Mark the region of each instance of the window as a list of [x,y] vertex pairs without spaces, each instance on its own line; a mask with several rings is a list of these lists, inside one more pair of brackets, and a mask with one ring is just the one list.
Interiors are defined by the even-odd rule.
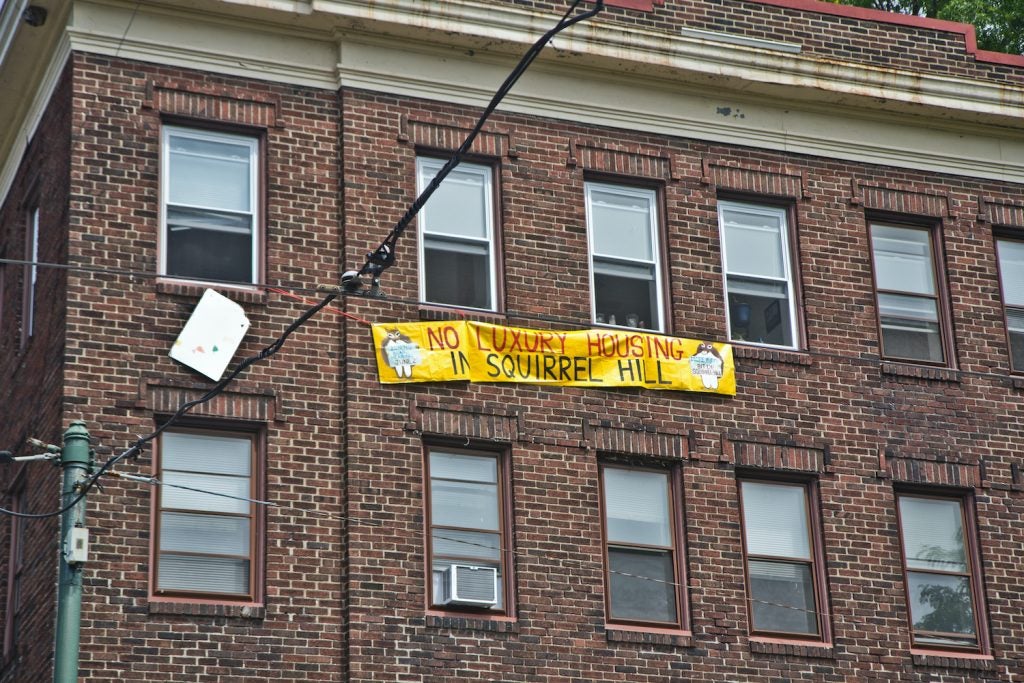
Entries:
[[980,578],[975,568],[979,565],[970,509],[965,498],[957,498],[909,494],[897,494],[898,512],[902,543],[904,571],[913,644],[920,647],[944,649],[982,649],[981,632],[982,627],[979,612]]
[[258,212],[259,202],[258,161],[259,141],[254,137],[166,126],[162,132],[162,237],[160,271],[162,275],[253,284],[259,278]]
[[[3,647],[3,660],[7,660],[13,653],[17,644],[21,623],[21,592],[24,567],[24,546],[25,518],[10,516],[10,530],[5,613]],[[11,492],[9,509],[14,512],[25,512],[25,489],[23,485],[23,479],[19,478]]]
[[159,596],[182,596],[257,602],[260,598],[258,576],[262,519],[251,499],[259,497],[256,436],[252,434],[204,431],[167,431],[160,440],[158,477],[164,484],[156,489],[157,509],[153,594]]
[[663,330],[663,286],[656,203],[657,194],[654,190],[591,182],[585,184],[590,259],[592,309],[595,323],[642,329]]
[[[496,311],[497,293],[495,241],[495,217],[491,167],[462,162],[445,179],[420,212],[418,222],[420,229],[420,299],[430,303]],[[417,178],[418,192],[422,192],[445,164],[443,160],[421,157],[417,161]]]
[[996,240],[1002,295],[1010,350],[1011,368],[1014,372],[1024,372],[1024,241],[1006,238],[1001,238]]
[[685,600],[680,490],[675,471],[661,471],[605,465],[601,468],[606,564],[606,612],[609,623],[644,625],[681,628],[684,623]]
[[730,340],[792,348],[798,345],[797,319],[788,217],[786,208],[720,200],[718,206],[727,307],[727,317]]
[[24,267],[23,317],[22,322],[22,346],[25,346],[34,334],[36,293],[38,270],[37,264],[39,251],[39,208],[35,207],[27,212],[26,225],[25,260],[29,262]]
[[870,227],[882,352],[883,357],[937,363],[946,362],[946,347],[942,307],[939,298],[939,276],[935,266],[936,260],[932,229],[877,223],[872,223]]
[[824,591],[823,564],[816,526],[812,522],[811,513],[816,511],[811,494],[814,485],[787,482],[740,480],[740,487],[747,583],[748,611],[751,633],[756,635],[827,640],[826,602]]
[[[429,487],[429,600],[432,607],[481,609],[498,613],[511,613],[507,597],[511,595],[510,565],[507,561],[510,536],[509,515],[506,509],[507,491],[504,456],[497,454],[431,446],[428,450],[427,464]],[[472,567],[479,578],[480,592],[475,593],[476,603],[455,599],[456,592],[473,599],[472,591],[453,591],[453,567]]]

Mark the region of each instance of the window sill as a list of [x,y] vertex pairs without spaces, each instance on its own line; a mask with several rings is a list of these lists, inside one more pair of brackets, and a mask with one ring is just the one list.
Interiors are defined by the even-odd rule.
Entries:
[[955,652],[912,649],[911,654],[914,665],[941,668],[950,668],[988,671],[996,669],[994,656],[974,653]]
[[881,361],[880,370],[883,375],[887,375],[929,380],[933,380],[957,383],[961,382],[961,375],[959,371],[948,368],[886,361]]
[[506,616],[466,615],[454,613],[427,613],[425,623],[429,627],[458,630],[485,631],[499,633],[519,633],[519,626],[515,618]]
[[236,301],[248,303],[264,304],[267,300],[267,295],[265,291],[257,286],[248,287],[227,285],[214,282],[194,282],[159,278],[156,283],[156,291],[161,294],[166,294],[198,298],[202,296],[206,289],[212,289]]
[[811,658],[833,659],[835,655],[833,646],[829,643],[804,641],[798,640],[751,637],[748,641],[751,653],[779,655],[790,655]]
[[810,366],[813,358],[808,354],[800,351],[765,347],[740,345],[736,342],[729,342],[733,347],[734,358],[760,360],[806,366]]
[[693,646],[691,633],[687,631],[650,627],[641,627],[616,624],[605,625],[606,637],[609,642],[630,643],[649,645],[661,645],[679,647],[689,647]]
[[155,601],[151,600],[148,604],[148,614],[210,616],[236,618],[263,619],[266,615],[266,607],[262,605],[244,604],[173,602]]
[[507,317],[502,313],[480,309],[448,307],[422,304],[419,307],[419,318],[423,321],[443,321],[473,319],[496,324],[503,324],[507,322]]

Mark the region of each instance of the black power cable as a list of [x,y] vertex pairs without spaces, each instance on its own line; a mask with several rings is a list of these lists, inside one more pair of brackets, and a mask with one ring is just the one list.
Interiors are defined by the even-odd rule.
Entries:
[[575,16],[571,16],[582,0],[575,0],[557,24],[533,44],[496,92],[473,128],[461,145],[410,206],[378,248],[367,255],[367,260],[358,271],[347,271],[342,277],[342,283],[350,292],[362,288],[361,275],[370,274],[373,279],[372,293],[378,293],[380,274],[395,263],[395,248],[398,239],[442,182],[460,162],[479,134],[488,118],[551,39],[560,32],[579,22],[594,16],[604,9],[604,0],[595,0],[595,8]]

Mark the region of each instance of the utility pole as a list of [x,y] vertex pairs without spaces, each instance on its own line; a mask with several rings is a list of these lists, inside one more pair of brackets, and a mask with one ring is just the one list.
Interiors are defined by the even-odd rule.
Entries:
[[[88,533],[85,527],[86,497],[82,496],[72,507],[63,513],[61,523],[61,543],[56,632],[55,641],[54,683],[77,683],[82,589],[82,566],[87,558],[88,544]],[[61,504],[65,506],[79,495],[93,465],[88,432],[83,421],[73,421],[64,434],[60,462],[63,473],[63,480]]]

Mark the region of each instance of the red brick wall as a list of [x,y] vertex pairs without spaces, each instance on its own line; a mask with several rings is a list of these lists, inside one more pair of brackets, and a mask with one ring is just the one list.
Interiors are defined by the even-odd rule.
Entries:
[[[61,409],[64,375],[66,273],[61,269],[39,268],[37,274],[34,335],[22,346],[23,299],[26,283],[25,267],[7,264],[4,272],[4,318],[0,325],[0,449],[12,449],[16,456],[40,452],[24,442],[31,436],[58,445],[63,431]],[[64,70],[34,136],[26,150],[5,203],[0,208],[0,251],[6,258],[25,259],[27,214],[34,206],[39,208],[39,261],[61,263],[66,261],[70,149],[71,69]],[[11,656],[0,664],[0,681],[35,681],[47,679],[52,662],[52,636],[57,575],[56,553],[59,519],[24,520],[24,582],[21,597],[22,624]],[[43,461],[4,466],[0,471],[0,506],[11,504],[10,487],[20,475],[25,491],[25,504],[27,512],[47,512],[60,508],[60,473]],[[1,517],[0,530],[0,624],[5,623],[11,519]]]
[[[733,398],[665,392],[474,384],[378,385],[367,330],[350,327],[347,382],[349,514],[378,516],[392,527],[386,535],[370,527],[351,527],[351,680],[534,680],[538,681],[791,680],[1003,680],[1020,666],[1024,611],[1011,597],[1019,583],[1021,486],[1011,478],[1019,431],[1008,417],[1020,400],[1020,382],[1010,377],[990,222],[980,221],[979,196],[1014,206],[1019,186],[967,179],[499,114],[480,150],[499,160],[507,322],[521,327],[587,327],[589,315],[583,182],[588,173],[625,171],[663,184],[673,335],[721,340],[726,337],[715,196],[781,195],[795,206],[808,352],[737,349],[739,393]],[[422,443],[434,437],[459,438],[459,444],[506,445],[511,451],[518,620],[512,625],[425,616]],[[683,468],[692,634],[682,637],[631,634],[604,626],[597,464],[608,452],[679,462]],[[736,485],[736,467],[752,471],[795,471],[818,477],[834,639],[832,648],[768,644],[748,639]],[[994,662],[910,655],[893,482],[962,485],[975,491]],[[886,210],[941,221],[957,348],[956,370],[932,371],[879,360],[866,216]],[[415,152],[444,140],[430,129],[471,127],[475,111],[363,92],[344,92],[347,267],[357,267],[413,197]],[[416,307],[416,236],[412,230],[399,241],[397,265],[383,277],[389,301],[349,299],[351,310],[375,321],[416,320],[436,313]]]

